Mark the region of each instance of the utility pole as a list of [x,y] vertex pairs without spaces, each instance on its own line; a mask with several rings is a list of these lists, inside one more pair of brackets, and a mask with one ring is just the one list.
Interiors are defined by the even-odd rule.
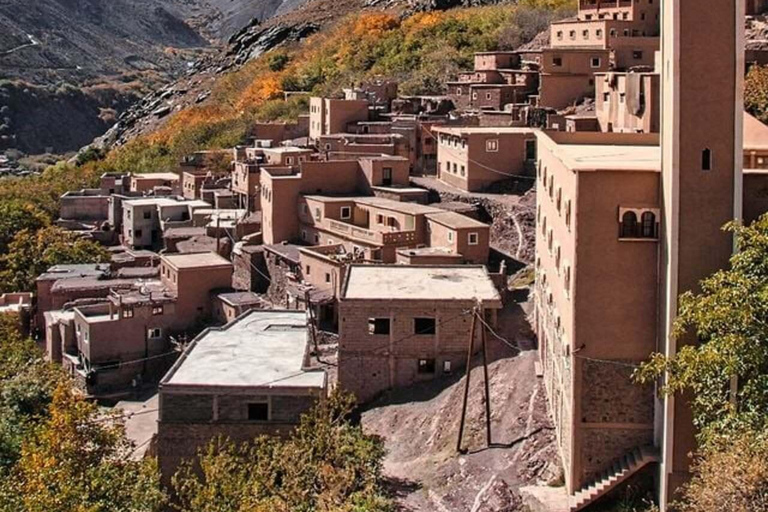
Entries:
[[307,286],[304,291],[305,303],[309,317],[310,323],[310,331],[316,356],[319,356],[319,348],[317,339],[315,322],[316,322],[310,300],[310,290]]
[[468,401],[470,385],[471,366],[476,329],[479,323],[481,329],[480,334],[481,338],[483,363],[484,381],[485,414],[486,426],[486,439],[488,448],[492,445],[492,438],[490,396],[490,381],[489,377],[486,334],[483,320],[481,316],[482,307],[479,304],[473,308],[473,314],[470,337],[467,356],[466,377],[462,409],[457,444],[457,451],[460,453],[466,453],[466,449],[462,448],[462,443],[468,405]]
[[[481,324],[481,335],[482,349],[484,373],[485,402],[486,424],[486,431],[487,445],[490,447],[492,443],[491,426],[490,392],[489,376],[488,371],[487,353],[486,332],[485,326]],[[475,313],[480,316],[482,309],[481,309]]]
[[473,310],[473,311],[467,356],[467,361],[465,369],[465,385],[461,415],[460,420],[459,431],[457,443],[457,452],[462,453],[466,453],[466,450],[462,448],[462,442],[468,404],[468,398],[470,386],[471,366],[475,335],[477,323],[477,306]]

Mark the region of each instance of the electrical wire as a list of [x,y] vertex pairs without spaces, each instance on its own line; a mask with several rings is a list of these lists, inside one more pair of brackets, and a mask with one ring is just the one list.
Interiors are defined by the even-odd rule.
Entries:
[[[536,180],[536,177],[527,176],[523,175],[506,172],[493,168],[471,158],[467,157],[467,161],[472,163],[482,168],[491,172],[509,177],[531,180]],[[422,131],[435,141],[438,147],[440,147],[440,141],[426,128],[422,125],[420,125]],[[461,156],[463,159],[463,155],[456,152],[447,146],[441,146],[455,157]]]

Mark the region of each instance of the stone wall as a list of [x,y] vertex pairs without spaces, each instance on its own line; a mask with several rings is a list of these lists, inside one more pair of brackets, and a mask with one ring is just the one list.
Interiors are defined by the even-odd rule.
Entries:
[[[433,379],[446,371],[455,371],[464,365],[471,326],[471,315],[464,313],[473,307],[472,303],[423,301],[340,301],[339,386],[355,394],[360,402],[368,401],[381,392],[392,388],[408,386],[420,381]],[[414,318],[436,318],[436,335],[415,334]],[[390,334],[370,334],[368,320],[372,318],[390,318]],[[418,373],[418,363],[420,359],[435,360],[434,373]]]

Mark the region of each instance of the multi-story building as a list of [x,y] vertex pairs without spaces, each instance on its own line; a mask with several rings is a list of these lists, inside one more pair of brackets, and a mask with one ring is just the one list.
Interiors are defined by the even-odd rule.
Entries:
[[494,183],[525,175],[532,175],[532,170],[536,160],[536,136],[532,129],[522,128],[479,127],[434,127],[433,131],[438,142],[437,158],[438,178],[446,184],[471,192],[482,191]]
[[156,189],[161,188],[169,189],[169,195],[179,195],[181,191],[180,175],[172,172],[162,172],[160,173],[153,173],[135,174],[131,176],[130,187],[131,192],[146,194],[153,193]]
[[234,161],[231,182],[231,190],[235,194],[238,207],[251,211],[260,211],[261,207],[260,202],[260,176],[261,164],[255,161]]
[[229,261],[212,253],[161,256],[159,278],[103,279],[99,282],[91,278],[99,288],[85,287],[75,278],[63,279],[53,287],[63,284],[83,290],[76,301],[72,298],[66,303],[51,303],[44,312],[47,353],[50,359],[62,364],[87,392],[97,395],[124,391],[130,387],[138,387],[145,382],[157,381],[175,358],[170,336],[184,333],[213,314],[214,297],[223,290],[230,290],[233,267]]
[[653,72],[639,72],[637,73],[608,73],[596,75],[596,87],[595,102],[597,119],[602,132],[632,133],[658,133],[660,129],[660,74]]
[[273,244],[285,241],[296,241],[300,239],[299,202],[301,195],[372,195],[375,187],[383,186],[393,190],[398,187],[409,188],[409,163],[405,158],[383,157],[365,157],[355,160],[305,161],[298,167],[263,167],[261,174],[261,195],[263,235],[265,244]]
[[[635,367],[656,351],[672,357],[680,345],[697,342],[692,336],[675,337],[672,333],[680,293],[698,290],[700,280],[727,266],[733,247],[732,236],[721,229],[726,222],[741,218],[743,137],[741,92],[743,48],[740,44],[744,7],[741,0],[684,1],[663,3],[661,102],[661,147],[656,146],[653,134],[571,133],[540,133],[537,193],[536,322],[544,373],[572,510],[580,510],[634,475],[659,461],[659,495],[663,511],[689,476],[690,454],[696,447],[689,402],[678,395],[657,399],[652,386],[641,387],[631,379]],[[701,77],[713,69],[724,69],[720,85],[714,90],[701,84]]]
[[192,215],[196,209],[210,208],[209,203],[200,200],[182,201],[170,198],[142,198],[123,200],[121,204],[122,208],[122,238],[124,246],[134,249],[154,249],[162,247],[164,230],[170,227],[192,226]]
[[311,141],[316,141],[322,135],[326,135],[345,132],[348,124],[369,119],[369,104],[367,100],[352,100],[311,97],[310,102],[310,116],[309,137]]
[[395,263],[397,249],[426,246],[428,239],[426,214],[441,213],[440,209],[413,203],[406,203],[375,197],[347,197],[304,195],[299,200],[300,239],[303,243],[318,245],[333,245],[338,242],[345,246],[348,252],[368,260],[381,261],[385,263]]
[[491,324],[495,323],[496,311],[503,306],[500,296],[484,266],[464,266],[350,265],[339,304],[339,340],[338,379],[340,387],[353,393],[361,403],[371,400],[378,394],[389,389],[407,386],[458,370],[465,365],[471,330],[473,308],[479,306],[481,315]]
[[308,345],[309,333],[306,313],[293,311],[251,311],[223,327],[207,329],[197,337],[160,383],[157,444],[158,460],[163,480],[168,482],[182,461],[196,457],[198,451],[216,436],[224,436],[236,442],[247,442],[261,435],[286,435],[299,423],[301,415],[309,411],[317,401],[325,398],[327,381],[325,371],[310,368]]

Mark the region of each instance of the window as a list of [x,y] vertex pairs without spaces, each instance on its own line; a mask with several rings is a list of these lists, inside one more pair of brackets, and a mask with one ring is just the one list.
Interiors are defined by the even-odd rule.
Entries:
[[377,224],[381,225],[384,224],[384,216],[381,214],[377,214],[376,218]]
[[122,311],[122,317],[125,318],[133,318],[134,314],[134,312],[133,308],[124,308]]
[[647,211],[642,214],[641,218],[642,234],[641,232],[643,238],[657,238],[656,227],[656,217],[654,213],[650,211]]
[[444,361],[443,364],[443,372],[447,374],[451,373],[451,361]]
[[490,93],[486,93],[486,100],[491,100],[492,96],[492,94]]
[[555,67],[562,67],[563,64],[562,57],[553,57],[552,61],[552,65]]
[[390,334],[390,318],[370,318],[368,321],[368,326],[369,334],[378,335],[386,335]]
[[320,238],[319,234],[315,234],[314,236],[314,240],[315,244],[319,244],[320,240]]
[[471,245],[478,245],[479,242],[479,238],[478,233],[469,233],[468,236],[468,244]]
[[322,220],[322,213],[320,208],[316,206],[315,211],[315,220],[319,221]]
[[249,421],[269,421],[269,402],[261,402],[259,403],[251,403],[247,404],[247,412]]
[[311,273],[311,267],[310,265],[306,265],[305,273],[306,275],[310,275]]
[[141,238],[143,233],[141,229],[139,229],[135,231],[135,234],[136,238]]
[[633,59],[638,60],[644,59],[643,58],[643,52],[638,50],[634,50],[632,56],[633,54]]
[[498,140],[496,139],[491,139],[486,141],[486,151],[489,152],[497,152],[499,147]]
[[472,97],[473,100],[477,100],[478,97],[477,92],[473,92]]
[[558,40],[562,40],[563,38],[563,32],[561,31],[557,31],[557,38]]
[[351,207],[345,206],[346,207],[341,207],[340,213],[341,219],[350,219],[351,217]]
[[589,30],[583,30],[583,34],[582,34],[584,39],[589,39]]
[[596,33],[597,38],[602,38],[603,34],[603,33],[602,29],[598,29],[597,28]]
[[461,96],[462,94],[462,90],[460,87],[456,89],[456,95]]
[[331,274],[329,273],[325,273],[325,281],[326,283],[330,283],[331,281]]
[[448,231],[447,236],[448,242],[452,243],[454,239],[454,235],[453,231]]
[[527,161],[535,161],[537,158],[537,145],[536,140],[525,140],[525,157]]
[[306,230],[302,230],[301,235],[301,239],[304,241],[308,240],[307,239],[307,234]]
[[418,374],[435,374],[435,359],[418,359]]
[[565,203],[565,223],[567,228],[570,229],[571,227],[571,202],[568,198]]
[[712,171],[712,152],[708,147],[702,151],[702,171]]
[[556,208],[559,214],[561,212],[562,200],[562,189],[558,186],[556,197]]
[[161,315],[163,315],[164,309],[162,305],[158,305],[160,306],[153,306],[152,311],[152,315],[156,316]]
[[591,67],[594,68],[600,68],[601,66],[602,61],[601,58],[597,57],[593,57],[591,60]]
[[414,334],[421,335],[432,335],[436,334],[436,322],[435,318],[429,318],[424,317],[420,318],[414,318]]
[[152,215],[151,216],[151,211],[148,210],[143,212],[143,218],[146,219],[151,219]]
[[293,161],[292,157],[286,157],[286,163],[287,165],[291,165]]
[[636,213],[632,211],[627,211],[622,215],[621,224],[620,234],[620,238],[637,238],[637,233],[638,221]]
[[576,38],[576,32],[575,30],[571,30],[569,33],[569,35],[570,39],[575,40]]
[[571,275],[571,267],[568,265],[566,265],[564,271],[564,289],[566,297],[570,297]]
[[148,330],[148,337],[151,339],[157,339],[161,338],[162,334],[161,329],[159,328],[153,328]]
[[465,177],[466,173],[465,166],[463,165],[461,165],[460,171],[460,175],[463,177]]

